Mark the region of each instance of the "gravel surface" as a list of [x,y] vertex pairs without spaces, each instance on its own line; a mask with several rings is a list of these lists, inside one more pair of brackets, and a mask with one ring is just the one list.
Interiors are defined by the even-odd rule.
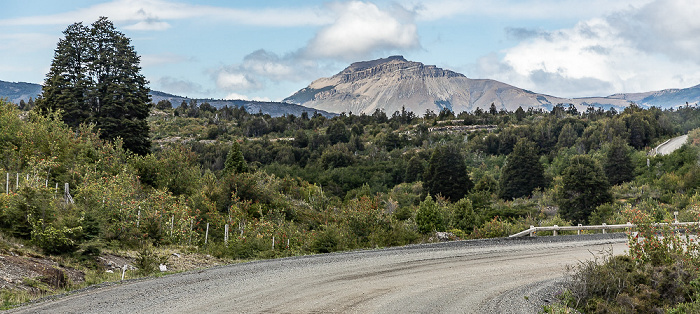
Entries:
[[667,155],[678,149],[687,142],[688,136],[689,135],[681,135],[683,136],[676,137],[671,139],[663,144],[659,145],[656,149],[657,154],[662,155]]
[[171,275],[159,278],[102,286],[52,300],[47,300],[15,309],[11,313],[214,313],[218,312],[235,313],[537,313],[547,301],[551,300],[561,285],[566,265],[575,265],[607,250],[619,255],[627,249],[625,234],[612,234],[461,241],[383,249],[308,256],[254,262],[217,267],[205,270]]

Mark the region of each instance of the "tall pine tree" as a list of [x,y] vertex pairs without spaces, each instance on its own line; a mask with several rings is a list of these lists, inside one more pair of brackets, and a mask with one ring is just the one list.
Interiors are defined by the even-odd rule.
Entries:
[[87,67],[91,58],[89,45],[90,29],[78,22],[69,26],[63,33],[65,37],[58,42],[50,70],[43,85],[41,97],[37,99],[37,109],[44,114],[59,109],[63,111],[63,119],[65,123],[73,128],[88,120],[91,115],[87,95],[92,85],[91,80],[87,73]]
[[242,153],[241,147],[238,142],[234,141],[228,153],[225,163],[224,173],[231,174],[247,172],[247,164]]
[[474,185],[468,174],[464,158],[456,147],[443,145],[436,147],[432,154],[425,174],[424,175],[425,187],[428,193],[435,195],[439,194],[453,202],[455,202],[462,198],[472,189]]
[[544,188],[546,184],[543,167],[540,163],[534,144],[526,139],[521,139],[516,144],[513,151],[507,158],[506,163],[502,169],[502,173],[500,179],[500,197],[507,200],[531,195],[533,190],[537,188]]
[[606,155],[605,172],[609,182],[612,185],[617,185],[624,182],[631,181],[634,177],[634,166],[631,159],[629,146],[620,138],[615,138],[611,143],[608,151]]
[[106,17],[102,17],[89,27],[76,23],[69,26],[64,32],[65,38],[61,39],[57,45],[51,67],[43,86],[41,98],[37,100],[37,108],[43,113],[62,109],[64,122],[75,128],[82,123],[94,123],[101,132],[101,137],[110,140],[122,138],[126,148],[137,154],[147,154],[150,150],[149,128],[146,120],[151,108],[148,84],[144,76],[140,74],[140,59],[127,37],[115,29],[113,24]]
[[559,212],[562,218],[570,220],[574,223],[586,223],[590,215],[593,211],[598,206],[612,201],[612,195],[610,191],[610,186],[601,166],[593,159],[585,155],[576,155],[570,161],[570,165],[562,172],[562,185],[558,190],[556,196],[559,206]]

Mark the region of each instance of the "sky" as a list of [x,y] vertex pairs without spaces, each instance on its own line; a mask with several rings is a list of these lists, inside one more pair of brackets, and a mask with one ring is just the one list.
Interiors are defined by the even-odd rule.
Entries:
[[141,58],[141,67],[151,89],[193,98],[240,99],[280,101],[319,78],[332,76],[354,62],[401,55],[407,59],[455,71],[475,79],[493,79],[536,92],[562,97],[583,97],[690,87],[700,84],[700,1],[692,0],[488,0],[297,1],[153,0],[72,1],[42,0],[1,0],[0,5],[0,81],[42,83],[49,70],[56,46],[68,25],[79,21],[89,25],[104,15],[128,38]]

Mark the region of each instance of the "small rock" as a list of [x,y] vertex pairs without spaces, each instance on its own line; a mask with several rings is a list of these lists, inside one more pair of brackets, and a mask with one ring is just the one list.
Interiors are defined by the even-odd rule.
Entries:
[[160,264],[159,267],[160,271],[163,272],[167,271],[167,266],[162,264]]
[[455,235],[453,233],[447,232],[436,232],[435,237],[440,241],[447,241],[455,239]]
[[181,256],[181,255],[177,253],[173,253],[172,255],[178,258],[182,257]]
[[110,269],[109,269],[105,271],[108,273],[115,273]]

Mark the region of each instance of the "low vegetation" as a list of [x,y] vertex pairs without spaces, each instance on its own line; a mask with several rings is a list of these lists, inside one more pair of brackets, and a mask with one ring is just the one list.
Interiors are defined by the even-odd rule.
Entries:
[[[583,113],[559,105],[550,112],[541,111],[452,113],[448,111],[418,117],[409,112],[398,112],[389,117],[379,110],[372,115],[343,114],[330,120],[319,115],[275,118],[262,114],[250,114],[239,108],[214,109],[192,102],[173,109],[167,104],[159,104],[149,119],[153,144],[151,154],[137,155],[124,148],[120,140],[106,141],[90,123],[71,128],[63,123],[60,112],[40,114],[3,101],[0,107],[0,169],[9,184],[0,196],[0,231],[4,237],[49,256],[65,259],[75,269],[103,271],[94,259],[106,252],[131,252],[142,276],[151,273],[164,259],[153,250],[175,248],[232,261],[391,246],[433,241],[435,231],[446,231],[461,239],[505,236],[535,226],[581,223],[623,223],[630,220],[625,211],[633,208],[657,223],[670,218],[675,210],[683,220],[698,220],[698,131],[691,132],[691,144],[668,156],[645,156],[650,146],[699,126],[700,111],[691,107],[664,111],[631,106],[621,113],[591,109]],[[433,125],[497,125],[495,130],[479,129],[473,132],[429,131]],[[5,291],[5,304],[25,300]],[[611,258],[640,269],[634,258]],[[577,295],[577,305],[591,309],[591,301]],[[534,163],[542,167],[528,167],[529,172],[513,165]],[[611,177],[620,182],[613,186],[607,185]],[[692,302],[689,298],[672,302]]]

